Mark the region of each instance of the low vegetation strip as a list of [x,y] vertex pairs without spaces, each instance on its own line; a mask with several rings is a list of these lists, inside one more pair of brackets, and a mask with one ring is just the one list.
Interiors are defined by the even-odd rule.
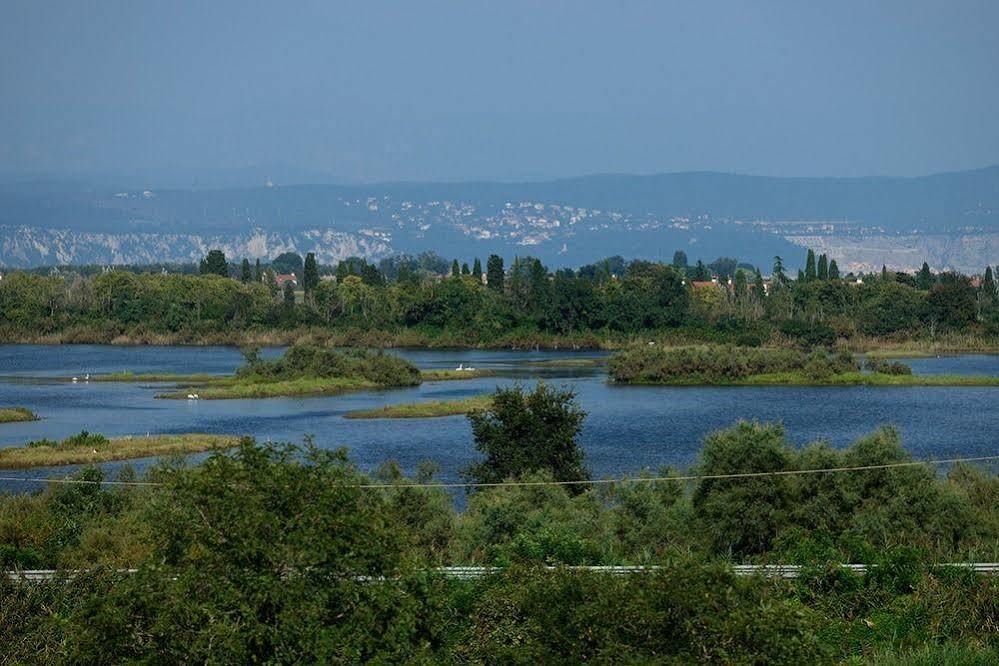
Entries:
[[472,368],[449,370],[433,369],[421,370],[421,376],[424,381],[446,381],[472,379],[491,376],[495,374],[494,371]]
[[357,419],[398,418],[431,418],[466,414],[487,409],[492,405],[492,396],[484,395],[462,399],[446,401],[434,401],[389,405],[380,408],[354,411],[346,413],[344,418]]
[[381,385],[360,378],[299,378],[294,379],[271,381],[258,381],[237,379],[215,382],[205,385],[195,385],[179,390],[158,395],[159,398],[174,399],[204,399],[208,400],[231,399],[255,399],[285,397],[302,397],[328,395],[335,395],[350,391],[379,388]]
[[807,353],[793,349],[752,348],[728,346],[692,346],[688,347],[634,347],[614,354],[609,361],[609,372],[613,382],[629,384],[691,385],[855,385],[878,386],[999,386],[999,377],[954,375],[913,375],[910,368],[904,364],[869,358],[866,364],[869,373],[861,372],[860,365],[853,355],[847,352],[830,353],[820,349]]
[[97,382],[158,383],[199,384],[205,384],[226,379],[222,376],[204,373],[188,374],[153,373],[136,373],[129,371],[90,376],[89,381]]
[[42,440],[29,443],[23,447],[0,448],[0,469],[16,469],[77,464],[90,464],[157,456],[194,453],[218,449],[230,448],[239,444],[240,438],[235,436],[200,434],[179,434],[110,438],[85,432],[62,441]]
[[23,407],[6,407],[0,409],[0,423],[6,423],[32,421],[39,420],[39,418],[35,413],[28,409]]

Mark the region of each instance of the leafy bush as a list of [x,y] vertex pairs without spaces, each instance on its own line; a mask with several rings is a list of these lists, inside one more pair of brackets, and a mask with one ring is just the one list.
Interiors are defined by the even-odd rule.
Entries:
[[912,375],[911,367],[903,363],[896,361],[890,361],[880,358],[872,356],[868,356],[865,360],[864,364],[866,369],[872,373],[876,373],[892,375]]
[[291,346],[281,358],[270,360],[261,360],[254,355],[247,357],[248,363],[237,371],[237,376],[241,378],[268,381],[307,378],[361,378],[383,386],[414,386],[421,382],[420,371],[413,364],[396,355],[357,349],[339,351],[303,343]]
[[47,439],[33,440],[28,442],[25,446],[30,447],[46,447],[70,449],[80,448],[101,449],[111,444],[110,441],[105,435],[93,433],[84,430],[79,433],[69,437],[61,442]]

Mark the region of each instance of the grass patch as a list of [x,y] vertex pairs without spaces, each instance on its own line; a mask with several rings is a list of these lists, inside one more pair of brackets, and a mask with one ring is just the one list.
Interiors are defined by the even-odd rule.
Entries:
[[220,399],[253,399],[286,397],[335,395],[349,391],[379,388],[379,384],[366,379],[334,377],[335,378],[303,378],[269,381],[238,378],[233,379],[227,378],[205,385],[199,385],[185,389],[158,395],[157,398],[174,399],[187,399],[190,393],[197,394],[199,399],[215,400]]
[[124,372],[90,376],[90,382],[131,382],[164,383],[207,384],[227,378],[219,375],[205,374],[172,374],[156,373],[142,374],[125,371]]
[[22,422],[39,420],[39,417],[29,409],[21,407],[9,407],[5,408],[0,408],[0,423]]
[[201,452],[216,449],[234,447],[239,441],[239,437],[223,435],[193,434],[159,435],[143,437],[125,437],[109,439],[99,436],[81,434],[60,442],[47,441],[31,443],[26,446],[0,449],[0,469],[21,469],[37,467],[98,463],[147,457]]
[[491,376],[495,374],[493,371],[477,369],[469,370],[444,370],[433,369],[429,370],[421,370],[421,377],[423,381],[440,381],[463,380]]
[[693,386],[779,386],[783,385],[796,386],[969,386],[979,386],[988,387],[999,386],[999,377],[959,375],[895,375],[876,373],[846,372],[822,378],[818,378],[795,372],[779,372],[753,375],[741,378],[710,378],[699,376],[694,376],[654,381],[631,381],[622,383],[646,385]]
[[345,418],[356,419],[399,418],[431,418],[458,415],[488,409],[492,403],[492,398],[489,394],[456,400],[442,401],[432,401],[392,405],[374,409],[353,411],[345,414]]

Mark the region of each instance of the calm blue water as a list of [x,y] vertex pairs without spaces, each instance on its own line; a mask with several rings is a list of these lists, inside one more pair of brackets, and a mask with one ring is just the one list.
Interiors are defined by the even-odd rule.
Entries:
[[[443,479],[456,479],[458,471],[475,457],[469,425],[464,416],[416,420],[344,420],[344,412],[394,403],[459,398],[518,383],[533,384],[537,378],[573,388],[588,416],[581,438],[589,466],[596,476],[617,475],[665,465],[685,466],[694,462],[703,435],[743,418],[784,422],[791,440],[801,444],[822,438],[840,447],[886,423],[900,428],[906,447],[919,458],[999,454],[999,388],[740,387],[716,388],[627,387],[609,385],[601,368],[534,367],[530,364],[551,359],[593,357],[597,353],[506,351],[397,351],[423,368],[454,368],[459,362],[497,371],[496,377],[454,382],[433,382],[414,388],[312,398],[192,402],[154,399],[164,387],[106,383],[67,383],[56,378],[114,372],[229,373],[242,363],[237,349],[223,347],[0,346],[0,405],[28,406],[43,418],[38,422],[0,425],[0,446],[18,445],[37,438],[61,439],[85,429],[110,435],[193,432],[251,434],[262,440],[297,441],[310,434],[321,447],[346,446],[359,465],[370,469],[391,458],[410,471],[426,459],[438,463]],[[999,356],[966,355],[908,360],[916,373],[999,374]],[[2,472],[6,476],[62,475],[66,469],[49,468],[27,472]],[[24,489],[28,484],[7,482],[0,489]]]

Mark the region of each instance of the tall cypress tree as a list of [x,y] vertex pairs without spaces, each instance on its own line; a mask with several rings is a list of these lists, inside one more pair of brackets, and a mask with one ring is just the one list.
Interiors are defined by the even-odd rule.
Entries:
[[461,268],[461,274],[464,275],[470,275],[470,269],[467,262],[463,262]]
[[456,277],[460,275],[460,267],[458,262],[455,258],[452,263],[451,272],[452,277]]
[[472,270],[472,275],[477,281],[481,282],[482,276],[482,268],[480,260],[476,257],[474,260]]
[[824,253],[819,256],[817,271],[817,278],[820,280],[827,280],[829,277],[828,264],[828,260],[827,255]]
[[261,263],[259,257],[255,261],[255,267],[254,278],[256,282],[262,282],[263,275],[261,267]]
[[499,293],[503,293],[505,276],[503,257],[493,254],[487,258],[487,285],[489,289]]
[[888,272],[885,264],[883,264],[881,275],[881,279],[885,281],[889,280],[889,274]]
[[252,280],[252,276],[250,264],[248,259],[244,258],[241,265],[241,283],[248,283]]
[[828,278],[831,280],[835,280],[840,278],[837,262],[834,259],[829,262],[828,273]]
[[993,271],[991,266],[988,266],[985,271],[980,290],[981,300],[984,308],[991,308],[999,304],[999,292],[997,292],[997,285]]
[[765,284],[761,273],[759,269],[756,269],[754,283],[754,295],[757,300],[761,302],[765,299],[766,295]]
[[781,256],[774,256],[774,263],[772,271],[772,277],[775,284],[780,285],[786,281],[787,277],[785,273],[783,262]]
[[319,283],[319,277],[318,268],[314,253],[309,252],[306,256],[304,263],[303,274],[303,288],[306,295],[311,295]]
[[917,275],[917,285],[920,290],[928,290],[932,288],[934,281],[933,275],[928,264],[924,261],[920,270]]
[[681,250],[678,250],[674,252],[672,263],[673,266],[678,269],[685,269],[688,265],[688,260],[687,256],[685,252]]
[[814,251],[808,248],[804,273],[804,281],[810,281],[816,279],[816,261]]

